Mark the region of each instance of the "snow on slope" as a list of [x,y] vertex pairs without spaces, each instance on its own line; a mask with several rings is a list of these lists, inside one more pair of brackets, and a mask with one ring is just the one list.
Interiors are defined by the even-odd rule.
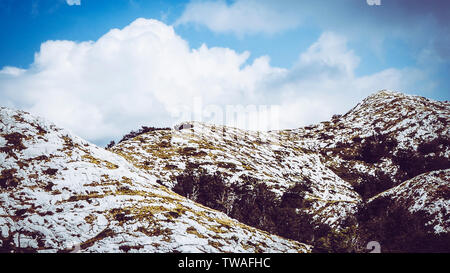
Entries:
[[[417,149],[418,144],[426,140],[431,140],[435,138],[440,134],[449,134],[448,124],[450,112],[450,102],[446,101],[434,101],[423,97],[408,95],[393,91],[383,90],[373,94],[365,99],[344,115],[334,117],[331,122],[323,122],[318,125],[304,127],[297,129],[294,133],[302,137],[309,133],[311,136],[315,136],[309,146],[336,146],[337,143],[346,141],[355,137],[368,137],[375,133],[384,134],[394,134],[399,142],[399,147]],[[333,138],[329,137],[337,132]],[[323,129],[329,129],[332,131],[327,131]],[[308,145],[306,141],[303,145]]]
[[310,204],[308,212],[321,222],[335,226],[348,215],[354,213],[358,204],[361,200],[350,184],[340,178],[323,164],[317,154],[307,152],[276,134],[243,130],[224,126],[218,126],[197,122],[188,122],[191,128],[180,130],[160,130],[142,134],[132,139],[122,142],[110,149],[127,159],[137,167],[159,178],[160,183],[170,188],[174,187],[176,183],[176,176],[181,174],[187,169],[203,169],[211,173],[219,172],[227,177],[227,182],[230,186],[244,182],[248,176],[255,178],[266,185],[280,197],[288,190],[300,182],[310,189],[305,198]]
[[122,142],[110,149],[122,156],[138,167],[157,177],[160,183],[170,188],[175,187],[177,176],[190,169],[204,169],[211,173],[218,171],[226,176],[228,185],[243,184],[247,176],[255,177],[280,196],[297,184],[301,183],[307,187],[306,198],[310,205],[307,211],[317,220],[336,228],[349,216],[354,215],[363,201],[404,181],[422,173],[450,167],[449,157],[450,153],[449,143],[450,103],[430,100],[422,97],[405,95],[400,93],[384,90],[371,95],[343,116],[336,116],[330,121],[293,130],[284,130],[269,132],[256,132],[195,122],[187,122],[189,129],[177,130],[164,130],[149,132]]
[[309,126],[287,132],[291,140],[299,147],[320,154],[322,162],[342,178],[352,184],[360,193],[369,197],[422,173],[435,170],[450,168],[450,110],[450,101],[434,101],[423,97],[407,95],[396,92],[382,90],[368,97],[343,116],[335,116],[331,121],[323,122],[317,125]]
[[[450,233],[450,174],[450,169],[434,171],[417,176],[397,186],[375,196],[368,201],[369,204],[381,198],[389,198],[395,206],[401,206],[408,209],[410,213],[424,212],[427,226],[431,228],[436,233]],[[387,208],[388,210],[393,208]]]
[[217,252],[310,252],[311,246],[278,237],[242,224],[221,213],[205,207],[176,194],[157,183],[155,177],[131,165],[124,158],[91,144],[44,120],[34,117],[27,113],[0,107],[0,251],[28,251],[51,252],[62,251],[75,244],[79,244],[83,252]]

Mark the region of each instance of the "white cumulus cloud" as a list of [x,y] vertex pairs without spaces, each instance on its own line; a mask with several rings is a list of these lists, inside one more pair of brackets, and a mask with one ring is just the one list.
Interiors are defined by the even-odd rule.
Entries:
[[411,92],[417,79],[423,77],[422,72],[412,69],[387,69],[374,74],[357,77],[354,72],[360,59],[347,47],[345,38],[332,33],[325,33],[304,52],[300,54],[296,65],[290,69],[271,66],[269,57],[262,56],[249,63],[249,52],[237,52],[229,48],[201,46],[197,48],[190,48],[187,42],[175,33],[172,27],[155,20],[137,19],[125,28],[111,30],[96,41],[75,42],[71,41],[48,41],[43,43],[33,62],[28,69],[20,69],[8,66],[0,70],[0,105],[22,109],[45,117],[92,141],[102,144],[111,139],[117,139],[125,133],[142,125],[159,126],[170,126],[179,119],[180,109],[190,110],[194,109],[195,98],[201,99],[205,111],[230,105],[280,105],[279,127],[297,127],[329,118],[332,114],[344,112],[365,96],[377,90],[387,88]]

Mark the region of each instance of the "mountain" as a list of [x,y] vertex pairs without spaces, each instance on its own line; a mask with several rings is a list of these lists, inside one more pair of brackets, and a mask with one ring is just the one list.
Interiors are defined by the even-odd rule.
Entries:
[[147,127],[127,134],[120,142],[105,149],[98,147],[47,121],[24,112],[0,107],[0,252],[65,252],[69,251],[100,252],[366,252],[367,242],[378,241],[383,252],[450,252],[450,150],[449,145],[450,101],[439,101],[383,90],[368,97],[344,115],[334,115],[330,121],[295,129],[260,132],[198,122],[185,122],[172,129]]
[[449,151],[450,139],[449,135],[450,102],[439,102],[416,96],[408,96],[400,93],[385,91],[381,91],[367,98],[343,116],[334,116],[331,121],[295,130],[290,134],[295,144],[314,152],[319,153],[324,164],[341,177],[352,184],[357,192],[364,198],[369,198],[376,194],[422,173],[435,170],[450,168]]
[[175,193],[157,182],[158,177],[129,163],[125,158],[92,144],[49,122],[24,112],[1,107],[0,112],[0,252],[61,252],[75,250],[87,252],[311,252],[311,246],[279,237],[243,224],[218,211],[206,207]]
[[[173,129],[141,130],[108,149],[124,158],[136,167],[157,178],[157,183],[206,206],[219,210],[244,223],[291,239],[312,244],[317,251],[364,251],[368,241],[380,241],[386,251],[406,252],[411,251],[449,251],[450,244],[448,219],[450,207],[448,169],[450,169],[449,148],[450,101],[441,102],[384,90],[368,97],[344,115],[336,115],[329,121],[292,130],[258,132],[197,122],[188,122],[178,125]],[[408,236],[421,243],[412,244],[407,241]],[[408,223],[415,223],[413,231]]]

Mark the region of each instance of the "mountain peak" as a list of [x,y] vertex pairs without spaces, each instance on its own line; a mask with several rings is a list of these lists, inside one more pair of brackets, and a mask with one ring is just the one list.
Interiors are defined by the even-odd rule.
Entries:
[[386,89],[383,89],[376,92],[369,96],[369,97],[376,96],[406,96],[405,94],[400,92]]

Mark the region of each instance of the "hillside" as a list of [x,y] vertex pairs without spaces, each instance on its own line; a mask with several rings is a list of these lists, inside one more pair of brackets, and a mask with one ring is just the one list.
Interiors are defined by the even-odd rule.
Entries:
[[0,252],[66,252],[71,246],[79,245],[81,252],[309,252],[312,248],[307,245],[279,237],[245,225],[219,212],[196,203],[171,191],[156,182],[156,177],[135,167],[122,157],[98,147],[44,120],[23,112],[0,107]]
[[367,199],[406,180],[426,172],[443,169],[450,168],[450,129],[448,125],[450,121],[450,102],[439,102],[416,96],[409,96],[399,93],[387,91],[381,91],[367,98],[343,116],[334,116],[331,121],[291,131],[289,135],[296,146],[303,147],[308,150],[319,154],[324,164],[345,180],[351,183],[362,197]]
[[[367,216],[368,208],[384,195],[377,195],[388,190],[404,196],[393,197],[391,206],[404,208],[404,213],[418,215],[409,206],[412,201],[403,203],[404,198],[414,199],[424,197],[423,192],[441,192],[433,187],[415,187],[404,181],[429,181],[430,177],[419,175],[450,168],[449,145],[450,103],[383,90],[367,98],[344,115],[334,115],[331,121],[296,129],[267,132],[257,132],[196,122],[188,122],[177,126],[173,129],[157,130],[136,135],[110,148],[115,153],[125,158],[136,167],[157,178],[157,182],[193,200],[226,213],[232,217],[252,226],[293,239],[313,244],[322,251],[361,251],[367,242],[384,236],[369,231]],[[448,234],[450,230],[447,222],[450,205],[448,195],[444,194],[440,202],[441,212],[419,217],[421,221],[427,219],[426,224],[422,224],[421,232],[432,237]],[[408,251],[407,246],[400,240],[391,251]],[[422,211],[435,211],[434,202],[422,204]],[[441,182],[444,186],[449,184],[448,176],[443,176]],[[407,197],[411,190],[418,193]],[[403,187],[403,191],[393,187]],[[380,223],[370,223],[371,227]]]
[[0,252],[70,252],[69,246],[78,245],[82,252],[353,252],[364,252],[368,241],[379,241],[384,252],[448,252],[450,244],[450,148],[449,144],[450,104],[384,90],[371,95],[344,115],[336,115],[329,121],[292,130],[259,132],[197,122],[186,122],[171,128],[144,127],[127,135],[117,144],[105,149],[96,146],[47,121],[24,112],[0,107]]
[[366,238],[376,238],[385,249],[394,252],[450,252],[450,246],[450,182],[450,169],[434,171],[419,175],[371,198],[367,203],[358,213],[358,217],[362,236]]

